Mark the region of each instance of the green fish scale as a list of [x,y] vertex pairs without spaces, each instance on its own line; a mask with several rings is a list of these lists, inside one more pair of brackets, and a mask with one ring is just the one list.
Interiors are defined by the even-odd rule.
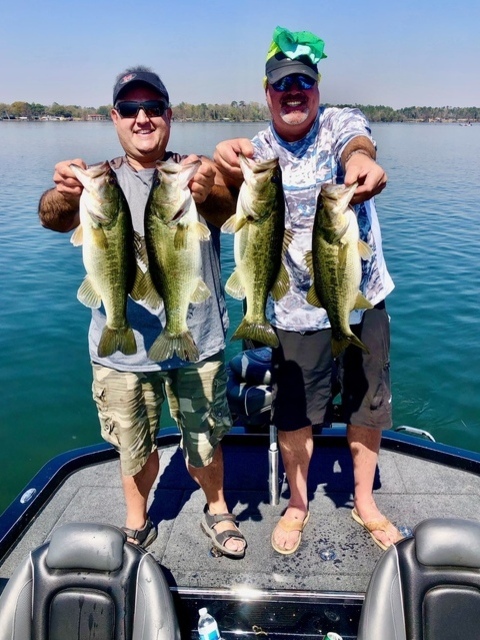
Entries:
[[267,297],[275,282],[281,263],[284,223],[283,205],[279,204],[278,191],[270,189],[272,203],[264,208],[263,216],[260,220],[247,223],[240,232],[242,236],[241,240],[242,254],[242,280],[246,291],[247,307],[245,318],[251,323],[262,323],[266,322],[265,313],[265,308]]
[[347,253],[344,266],[340,267],[339,255],[341,248],[340,243],[330,241],[337,236],[335,231],[328,227],[322,227],[322,216],[318,214],[314,225],[312,246],[313,254],[313,265],[315,289],[320,300],[327,313],[331,327],[333,336],[338,339],[346,335],[350,335],[349,316],[355,300],[358,287],[351,287],[353,271],[352,252],[347,248],[343,248]]
[[133,243],[133,230],[127,203],[123,197],[118,186],[110,185],[102,193],[101,216],[109,221],[95,226],[104,232],[106,240],[106,248],[97,247],[92,241],[89,251],[90,255],[89,264],[87,271],[99,292],[103,303],[107,319],[107,324],[110,328],[119,329],[127,326],[126,311],[127,297],[132,288],[135,275],[135,263]]
[[147,217],[146,230],[146,240],[151,278],[159,294],[163,299],[166,317],[166,330],[173,335],[179,335],[187,330],[186,317],[189,304],[198,276],[198,272],[194,253],[192,231],[188,231],[188,240],[189,248],[185,250],[178,250],[174,248],[174,239],[176,232],[176,227],[169,227],[153,215]]

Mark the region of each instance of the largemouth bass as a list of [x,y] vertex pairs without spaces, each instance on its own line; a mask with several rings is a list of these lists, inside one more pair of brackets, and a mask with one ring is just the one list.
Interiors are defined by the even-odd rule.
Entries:
[[148,351],[149,358],[155,361],[164,361],[176,355],[183,360],[194,362],[199,359],[199,353],[186,321],[189,304],[204,302],[211,294],[201,277],[201,253],[200,242],[210,239],[210,230],[199,221],[196,206],[187,185],[200,166],[200,161],[184,165],[168,161],[157,163],[157,171],[147,203],[145,217],[145,238],[150,277],[157,292],[163,300],[166,318],[165,327]]
[[106,322],[98,346],[98,357],[106,357],[118,350],[127,355],[136,354],[137,348],[134,333],[127,320],[126,315],[127,298],[133,287],[136,273],[136,265],[133,242],[133,229],[128,204],[118,184],[115,173],[107,162],[84,169],[74,164],[70,166],[76,177],[84,186],[80,200],[80,225],[72,235],[71,242],[76,246],[83,245],[83,261],[87,274],[77,293],[78,300],[88,307],[99,308],[103,302],[106,316]]
[[236,212],[222,227],[222,231],[229,233],[235,232],[234,249],[235,269],[225,285],[227,293],[237,299],[246,299],[246,313],[231,339],[248,339],[274,347],[278,346],[278,339],[266,318],[265,309],[269,292],[277,300],[287,293],[289,286],[289,276],[282,262],[283,251],[292,235],[284,229],[285,215],[285,207],[280,165],[277,158],[260,162],[256,162],[241,155],[239,157],[244,179],[238,198]]
[[359,238],[358,222],[354,210],[348,205],[358,184],[347,187],[341,185],[323,184],[318,198],[312,238],[312,252],[307,255],[306,260],[314,282],[307,295],[307,302],[315,306],[325,308],[332,329],[332,351],[333,357],[339,356],[349,344],[355,345],[368,353],[368,348],[352,331],[349,324],[350,312],[354,309],[371,309],[372,305],[359,290],[362,274],[361,259],[368,260],[372,257],[372,249]]

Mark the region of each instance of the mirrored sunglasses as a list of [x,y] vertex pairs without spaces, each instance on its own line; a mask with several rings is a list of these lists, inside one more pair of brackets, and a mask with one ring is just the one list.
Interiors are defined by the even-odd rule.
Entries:
[[295,83],[299,89],[304,90],[309,90],[316,84],[316,80],[315,80],[308,76],[301,74],[292,74],[284,77],[278,81],[271,84],[272,87],[275,91],[280,92],[289,91]]
[[141,109],[143,109],[147,117],[151,118],[154,117],[160,117],[165,113],[168,108],[168,104],[162,100],[148,100],[144,101],[120,101],[115,104],[115,108],[122,118],[135,118]]

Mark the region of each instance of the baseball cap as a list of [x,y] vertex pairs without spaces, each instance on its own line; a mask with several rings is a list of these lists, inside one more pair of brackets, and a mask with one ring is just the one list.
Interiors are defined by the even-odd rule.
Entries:
[[294,59],[289,58],[283,52],[278,52],[267,60],[265,71],[269,83],[272,84],[291,74],[302,74],[307,76],[316,81],[318,78],[318,70],[317,65],[312,62],[308,56],[301,56]]
[[136,72],[129,72],[122,76],[115,84],[113,92],[113,105],[117,102],[120,93],[132,83],[143,83],[153,88],[161,94],[169,104],[169,96],[165,86],[157,74],[146,71],[138,71]]

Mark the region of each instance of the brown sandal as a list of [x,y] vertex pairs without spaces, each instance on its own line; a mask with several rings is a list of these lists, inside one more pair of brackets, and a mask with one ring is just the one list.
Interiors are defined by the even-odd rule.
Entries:
[[373,533],[373,532],[377,530],[382,531],[386,533],[390,525],[396,529],[398,534],[395,542],[400,541],[403,537],[393,524],[386,517],[382,520],[376,520],[365,522],[362,520],[355,508],[353,508],[351,514],[353,519],[365,529],[370,535],[376,544],[383,550],[387,550],[390,546],[387,546],[378,539]]
[[143,528],[141,529],[135,530],[125,527],[124,526],[122,530],[126,533],[127,537],[133,540],[132,544],[139,546],[145,549],[147,547],[157,538],[157,529],[151,520],[148,518]]
[[[245,550],[247,545],[245,538],[238,528],[235,516],[230,513],[210,515],[207,503],[204,508],[204,516],[201,522],[201,527],[205,534],[211,538],[213,546],[224,555],[233,558],[243,558],[245,554]],[[245,542],[244,548],[238,551],[234,551],[225,546],[225,542],[229,539],[237,539]],[[232,522],[232,528],[224,531],[217,534],[214,528],[216,524],[227,521]]]
[[271,540],[271,544],[274,550],[283,555],[289,555],[295,553],[300,545],[303,531],[309,520],[310,512],[308,511],[303,520],[289,520],[285,519],[285,516],[282,516],[277,524],[282,530],[288,533],[295,531],[299,531],[299,536],[295,545],[290,549],[286,549],[278,546],[274,541],[274,532],[272,532]]

